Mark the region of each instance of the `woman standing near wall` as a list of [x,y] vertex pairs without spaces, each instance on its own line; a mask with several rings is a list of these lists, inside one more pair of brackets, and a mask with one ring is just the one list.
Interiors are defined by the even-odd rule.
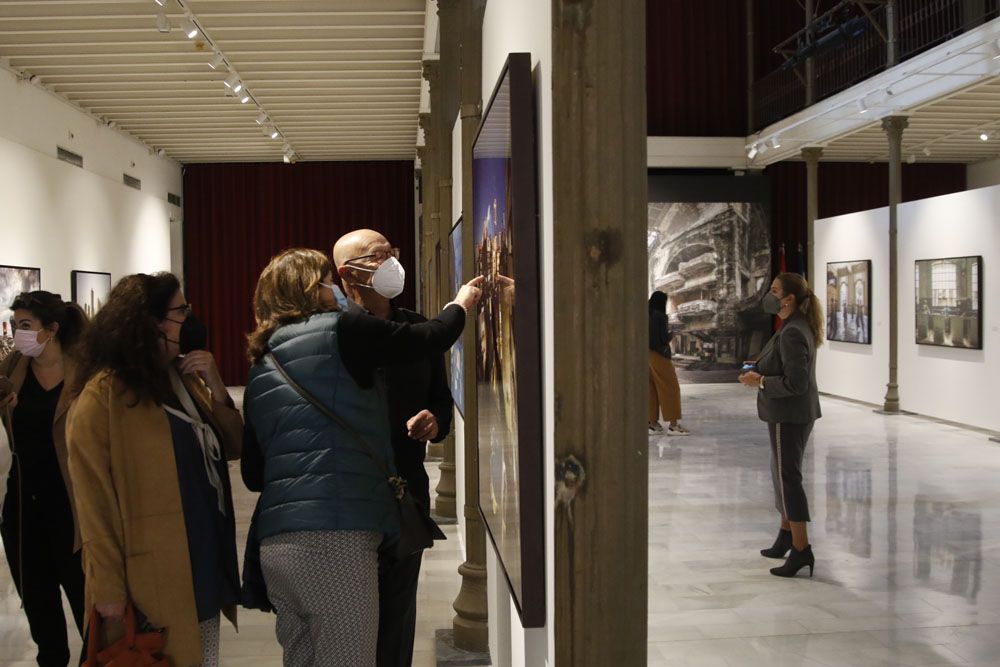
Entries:
[[21,293],[12,304],[15,351],[0,364],[0,375],[10,379],[13,391],[0,401],[0,416],[14,456],[6,496],[0,496],[2,515],[0,530],[10,570],[28,620],[31,637],[38,646],[37,663],[42,666],[65,667],[71,660],[61,593],[65,592],[78,630],[82,632],[84,580],[79,551],[80,541],[67,465],[66,420],[76,366],[75,348],[86,326],[86,317],[79,307],[47,291]]
[[680,386],[671,358],[670,342],[673,335],[669,332],[669,320],[666,312],[667,294],[656,290],[649,298],[649,351],[648,355],[649,375],[649,406],[648,429],[650,435],[662,434],[664,430],[659,421],[660,414],[668,422],[667,435],[689,436],[689,431],[679,423],[682,416]]
[[759,418],[768,423],[772,454],[771,465],[776,507],[781,516],[781,528],[773,546],[760,552],[769,558],[782,558],[791,551],[785,565],[769,570],[775,576],[792,577],[807,565],[812,575],[815,562],[806,527],[810,519],[808,502],[802,482],[802,465],[805,449],[816,419],[821,417],[816,378],[816,348],[823,343],[824,319],[819,300],[801,275],[783,272],[774,281],[763,302],[765,312],[779,316],[783,322],[781,329],[768,342],[753,369],[742,374],[739,382],[758,389],[757,401]]

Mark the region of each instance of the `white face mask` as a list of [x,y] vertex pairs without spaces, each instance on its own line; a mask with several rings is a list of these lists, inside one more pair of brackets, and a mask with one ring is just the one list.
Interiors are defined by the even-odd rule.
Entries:
[[24,356],[32,358],[37,357],[43,353],[48,341],[40,344],[37,339],[40,331],[19,329],[15,331],[14,340],[14,346],[16,350]]
[[379,294],[388,299],[393,299],[402,293],[405,283],[405,269],[395,257],[390,257],[374,270],[356,266],[351,268],[373,273],[371,285],[357,285],[361,287],[369,287]]

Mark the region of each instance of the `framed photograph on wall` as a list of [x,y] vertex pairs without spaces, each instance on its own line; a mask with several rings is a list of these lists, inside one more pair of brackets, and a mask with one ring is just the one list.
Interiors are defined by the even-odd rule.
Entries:
[[530,53],[514,53],[509,55],[482,119],[473,147],[473,233],[475,273],[484,276],[483,295],[476,313],[476,371],[480,493],[479,505],[488,533],[496,551],[524,627],[542,627],[545,622],[545,580],[540,290],[534,85],[532,79]]
[[[464,353],[464,344],[463,337],[460,337],[450,350],[450,388],[453,400],[459,412],[464,416],[464,369],[463,365]],[[461,217],[455,224],[450,233],[450,252],[451,258],[450,269],[451,297],[455,296],[462,285],[462,232],[463,222]]]
[[108,300],[112,285],[111,273],[73,270],[71,274],[71,284],[72,300],[84,310],[88,318],[92,318]]
[[[0,265],[0,321],[9,324],[13,313],[9,308],[16,297],[23,292],[36,291],[41,289],[41,272],[40,268]],[[14,335],[12,331],[8,331],[10,335]]]
[[983,271],[983,261],[981,256],[957,257],[920,260],[915,261],[915,340],[917,344],[970,349],[982,349]]
[[871,260],[858,260],[826,263],[826,340],[862,344],[872,344],[871,328],[871,273],[872,267]]

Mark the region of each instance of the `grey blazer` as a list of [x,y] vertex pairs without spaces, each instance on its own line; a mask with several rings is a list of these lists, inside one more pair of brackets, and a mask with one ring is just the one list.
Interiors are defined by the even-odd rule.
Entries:
[[768,423],[808,424],[821,417],[815,368],[816,350],[813,334],[806,317],[800,313],[795,313],[769,341],[757,361],[757,370],[764,378],[764,388],[758,391],[757,403],[759,418]]

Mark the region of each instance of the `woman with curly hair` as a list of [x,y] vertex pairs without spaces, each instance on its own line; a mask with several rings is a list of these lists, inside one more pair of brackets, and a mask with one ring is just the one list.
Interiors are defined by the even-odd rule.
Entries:
[[69,465],[80,522],[88,611],[93,608],[104,618],[121,619],[129,599],[153,626],[166,628],[165,653],[176,667],[218,664],[219,616],[221,611],[235,624],[239,586],[235,544],[234,513],[226,459],[239,458],[243,422],[226,390],[211,353],[204,349],[206,333],[186,302],[176,277],[168,273],[127,275],[113,288],[107,303],[98,313],[84,339],[82,354],[84,361],[77,383],[80,394],[71,409],[68,423]]

